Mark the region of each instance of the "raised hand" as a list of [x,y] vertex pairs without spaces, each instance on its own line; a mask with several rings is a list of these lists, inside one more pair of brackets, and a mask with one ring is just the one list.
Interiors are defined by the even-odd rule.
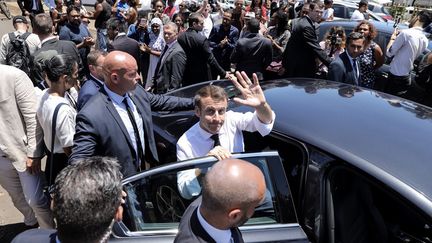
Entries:
[[252,107],[257,108],[266,104],[266,99],[262,90],[259,84],[258,78],[255,73],[252,75],[253,83],[251,81],[244,71],[240,72],[236,71],[235,75],[230,75],[229,79],[231,80],[234,85],[241,93],[241,97],[234,97],[234,101],[240,104]]

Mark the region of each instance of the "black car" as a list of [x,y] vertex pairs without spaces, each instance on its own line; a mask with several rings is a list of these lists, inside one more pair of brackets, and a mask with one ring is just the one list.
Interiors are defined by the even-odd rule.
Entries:
[[[270,135],[263,137],[255,133],[245,133],[245,148],[248,153],[234,155],[257,165],[265,173],[267,188],[271,195],[272,208],[257,208],[255,215],[241,229],[246,242],[431,242],[432,238],[432,182],[430,175],[432,168],[432,109],[410,101],[375,91],[329,81],[308,79],[292,79],[261,82],[268,102],[276,113],[274,128]],[[216,161],[211,156],[183,162],[175,162],[175,145],[179,137],[197,121],[193,111],[174,112],[153,113],[154,129],[162,165],[124,180],[124,188],[128,194],[123,221],[114,225],[112,241],[125,241],[172,242],[177,230],[178,223],[184,210],[192,202],[181,197],[177,188],[177,172],[198,167],[205,172]],[[199,88],[210,83],[224,87],[231,98],[237,94],[230,81],[214,81],[183,88],[169,94],[184,97],[192,97]],[[251,110],[247,107],[240,106],[230,101],[229,109],[242,112]]]

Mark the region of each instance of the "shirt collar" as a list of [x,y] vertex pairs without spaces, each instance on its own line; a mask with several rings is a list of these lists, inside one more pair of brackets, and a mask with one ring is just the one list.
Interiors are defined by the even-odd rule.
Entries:
[[168,44],[166,44],[168,47],[169,50],[177,41],[177,39],[172,42]]
[[90,74],[91,78],[98,82],[100,85],[103,85],[104,83],[105,82],[97,78],[93,75],[90,73],[89,76]]
[[197,216],[200,223],[207,233],[217,242],[230,242],[231,238],[231,230],[221,230],[214,227],[207,222],[202,216],[200,212],[200,207],[198,207],[197,212]]
[[120,37],[122,36],[126,36],[126,33],[125,32],[121,32],[119,33],[118,33],[114,39],[115,40]]
[[[346,53],[351,63],[353,63],[354,60],[350,55],[347,49],[346,52]],[[357,60],[357,59],[356,58],[356,60]]]
[[[198,123],[198,129],[199,133],[202,137],[206,139],[210,139],[210,138],[213,134],[210,133],[205,130],[200,126],[199,121]],[[224,133],[222,128],[223,126],[222,124],[221,130],[220,128],[218,135],[219,133],[219,135]]]
[[53,39],[57,39],[57,36],[51,36],[47,38],[42,41],[41,42],[39,46],[40,47],[46,42]]
[[128,94],[125,94],[125,96],[122,96],[117,94],[112,91],[104,84],[104,88],[107,93],[109,98],[113,100],[116,104],[121,105],[124,99],[124,98],[128,97]]

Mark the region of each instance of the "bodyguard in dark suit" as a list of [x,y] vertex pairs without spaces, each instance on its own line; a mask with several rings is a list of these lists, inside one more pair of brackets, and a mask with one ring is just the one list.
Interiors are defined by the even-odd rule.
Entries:
[[66,54],[74,58],[77,62],[80,70],[84,69],[83,68],[83,64],[76,46],[72,41],[62,40],[58,40],[57,36],[54,36],[52,32],[53,30],[53,23],[51,18],[48,14],[44,13],[40,13],[35,16],[32,24],[33,32],[38,35],[41,42],[41,46],[32,56],[33,60],[31,70],[32,68],[32,81],[42,89],[46,88],[45,79],[45,73],[44,71],[45,61],[48,60],[55,55],[62,54]]
[[253,73],[257,73],[259,79],[263,79],[262,75],[266,68],[271,62],[273,57],[272,43],[269,39],[264,37],[258,33],[260,26],[259,20],[254,18],[247,22],[247,27],[248,33],[245,34],[245,37],[239,39],[235,48],[231,56],[231,62],[236,64],[236,70],[239,71],[240,70],[246,72],[247,76],[252,76]]
[[17,0],[17,3],[22,13],[21,15],[30,17],[30,18],[33,23],[33,16],[40,13],[44,13],[43,5],[41,0]]
[[175,23],[169,22],[163,26],[165,44],[166,42],[165,48],[160,57],[155,71],[155,75],[153,79],[154,83],[153,85],[154,93],[161,94],[168,92],[168,91],[177,89],[182,86],[182,81],[186,63],[186,55],[184,51],[180,45],[177,41],[178,33],[178,28]]
[[133,57],[125,52],[113,51],[106,56],[103,69],[105,85],[101,88],[99,93],[93,96],[80,111],[76,118],[76,133],[74,139],[74,144],[70,160],[72,164],[78,159],[97,155],[117,158],[121,164],[121,171],[125,177],[135,174],[144,168],[145,162],[155,165],[159,161],[153,131],[151,110],[170,110],[193,109],[193,103],[191,99],[183,99],[175,97],[154,95],[147,92],[136,82],[139,78],[137,71],[137,65]]
[[90,73],[88,76],[86,81],[79,91],[77,103],[77,110],[79,111],[92,96],[98,93],[100,89],[104,84],[103,79],[102,67],[105,59],[106,54],[98,50],[92,50],[87,57],[87,62],[89,66]]
[[266,188],[264,177],[260,169],[254,165],[246,161],[235,159],[227,159],[215,163],[209,172],[204,176],[203,183],[202,196],[193,202],[186,210],[181,220],[178,233],[174,242],[184,243],[206,242],[229,242],[242,243],[243,241],[241,233],[238,228],[246,222],[253,215],[255,208],[264,199]]
[[219,65],[210,49],[208,40],[206,37],[199,33],[203,28],[204,20],[203,16],[199,13],[192,13],[189,17],[189,28],[178,37],[178,42],[186,53],[187,59],[185,71],[183,78],[183,86],[185,86],[201,82],[211,80],[212,78],[211,70],[214,69],[218,75],[219,75],[223,78],[228,78],[227,72]]
[[122,21],[115,17],[113,17],[107,21],[107,32],[109,39],[113,41],[108,44],[107,50],[110,52],[116,50],[125,52],[133,56],[137,63],[140,63],[140,47],[138,42],[134,39],[127,37],[126,33],[127,29],[126,22]]
[[347,39],[347,47],[345,52],[339,55],[329,66],[328,79],[334,81],[341,82],[354,85],[359,85],[359,80],[361,75],[359,67],[359,64],[357,60],[358,56],[362,53],[364,45],[365,40],[363,34],[356,32],[352,32]]
[[310,10],[309,15],[306,15],[297,19],[292,20],[291,24],[292,28],[291,36],[286,46],[283,56],[283,61],[282,63],[285,70],[285,75],[288,77],[314,77],[317,70],[316,59],[317,57],[326,66],[330,65],[331,60],[322,49],[319,44],[317,35],[314,23],[320,21],[323,7],[322,3],[310,3]]

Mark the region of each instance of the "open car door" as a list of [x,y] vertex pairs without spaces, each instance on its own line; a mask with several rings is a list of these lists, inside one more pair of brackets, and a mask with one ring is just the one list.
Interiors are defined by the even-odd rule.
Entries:
[[[123,221],[115,223],[110,241],[142,242],[147,240],[151,242],[173,242],[183,213],[186,209],[200,194],[200,184],[201,179],[217,161],[214,157],[205,157],[196,159],[173,163],[151,169],[123,180],[124,190],[127,194],[126,202],[124,206]],[[293,200],[280,158],[276,151],[254,153],[234,154],[233,158],[242,159],[254,164],[261,169],[265,177],[267,189],[265,201],[256,208],[254,215],[240,228],[245,242],[308,242],[306,235],[298,223],[293,204]],[[181,184],[180,176],[184,173],[194,173],[199,171],[194,183],[190,183],[188,194]]]

